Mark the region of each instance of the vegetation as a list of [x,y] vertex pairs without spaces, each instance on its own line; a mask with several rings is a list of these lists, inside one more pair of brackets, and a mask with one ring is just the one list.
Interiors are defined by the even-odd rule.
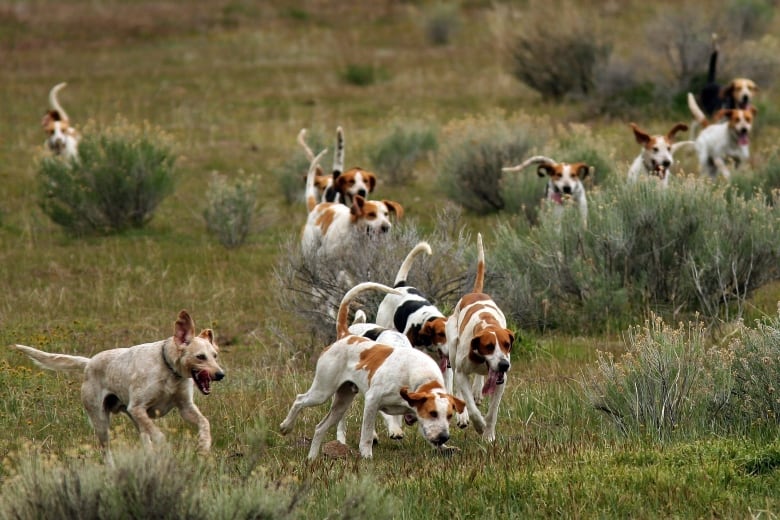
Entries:
[[[639,150],[627,123],[662,130],[691,117],[679,101],[677,65],[647,39],[646,27],[659,15],[676,16],[682,3],[562,2],[559,18],[586,11],[606,25],[590,24],[580,41],[608,45],[614,73],[602,99],[599,71],[585,96],[576,88],[558,104],[514,78],[510,51],[515,31],[530,30],[534,2],[461,2],[456,11],[462,27],[446,45],[432,45],[424,29],[429,3],[196,0],[175,6],[150,0],[61,3],[44,0],[0,7],[0,55],[5,66],[0,95],[6,102],[0,132],[0,286],[0,344],[26,343],[52,351],[84,354],[168,337],[177,311],[187,307],[198,326],[214,328],[228,376],[195,400],[212,423],[213,447],[209,457],[195,457],[195,431],[175,413],[157,420],[169,443],[151,454],[140,453],[137,430],[124,415],[114,417],[111,435],[117,467],[105,467],[80,402],[78,377],[42,371],[11,349],[0,349],[0,517],[322,518],[585,517],[768,518],[780,511],[780,448],[777,419],[777,252],[776,145],[780,132],[774,81],[780,19],[757,0],[695,1],[702,25],[716,12],[735,24],[724,27],[722,82],[732,75],[751,75],[760,85],[757,131],[751,142],[751,162],[734,171],[731,188],[697,181],[695,155],[680,149],[678,172],[665,192],[648,183],[624,186],[625,171]],[[382,427],[372,461],[355,456],[362,400],[348,413],[348,450],[308,462],[307,442],[326,407],[306,409],[293,432],[283,438],[277,428],[296,395],[310,385],[316,355],[333,337],[332,317],[315,315],[342,292],[330,265],[304,270],[296,245],[306,212],[301,199],[306,160],[294,138],[307,127],[311,149],[331,148],[336,125],[346,129],[347,163],[373,169],[380,177],[374,197],[400,201],[406,212],[383,248],[347,252],[349,276],[389,283],[407,251],[419,238],[430,241],[434,255],[416,260],[412,278],[446,313],[473,281],[475,232],[486,238],[487,289],[508,312],[517,336],[493,445],[484,443],[472,428],[451,430],[452,457],[439,457],[411,426],[402,441],[390,441]],[[62,228],[40,206],[38,151],[44,138],[38,124],[51,85],[68,80],[60,100],[87,144],[126,126],[164,129],[166,137],[150,139],[175,157],[175,184],[141,226],[128,225],[123,233]],[[499,169],[537,153],[595,164],[596,172],[587,187],[591,209],[586,230],[571,210],[558,223],[536,209],[545,184],[533,171],[503,176]],[[263,225],[252,226],[240,247],[224,248],[204,224],[212,172],[256,172],[253,197]],[[398,123],[422,122],[439,144],[418,158],[403,182],[393,184],[373,153]],[[629,93],[620,96],[622,70],[639,71]],[[351,63],[370,71],[355,83],[345,75]],[[692,60],[689,73],[706,73],[706,63]],[[230,174],[226,188],[242,175]],[[360,302],[371,312],[376,301]]]

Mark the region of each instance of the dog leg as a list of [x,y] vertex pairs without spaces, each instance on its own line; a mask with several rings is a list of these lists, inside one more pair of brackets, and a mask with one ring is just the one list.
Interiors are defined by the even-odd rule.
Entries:
[[112,454],[110,450],[109,439],[110,417],[110,412],[102,407],[99,399],[95,399],[87,389],[82,396],[82,401],[88,416],[98,439],[100,447],[104,454],[105,462],[110,466],[114,465]]
[[329,429],[343,419],[344,415],[354,399],[355,395],[351,383],[345,383],[335,392],[330,411],[328,413],[315,428],[315,432],[311,442],[308,458],[311,460],[316,458],[325,435]]
[[474,396],[474,400],[478,407],[481,404],[483,396],[482,395],[482,388],[484,385],[484,377],[478,374],[475,375],[471,386],[472,394]]
[[287,417],[280,425],[280,432],[285,435],[291,431],[299,413],[303,408],[315,406],[322,404],[337,391],[341,389],[320,388],[319,380],[315,374],[315,379],[310,389],[305,394],[299,394],[288,413]]
[[128,412],[138,428],[140,433],[142,443],[146,449],[151,449],[152,444],[159,444],[165,441],[164,435],[161,430],[157,427],[149,416],[145,405],[128,406]]
[[209,452],[211,444],[210,424],[208,420],[193,403],[188,403],[188,405],[180,409],[180,414],[184,420],[192,424],[198,428],[198,450],[201,454],[205,454]]
[[370,392],[365,395],[364,409],[359,447],[362,458],[372,458],[373,436],[375,429],[376,416],[378,412],[378,399],[372,397]]
[[503,384],[497,385],[494,393],[490,398],[489,408],[485,418],[486,424],[486,428],[483,434],[483,440],[490,442],[495,441],[495,430],[498,414],[499,405],[506,386],[506,382]]
[[391,439],[398,440],[403,439],[404,435],[403,427],[402,422],[402,416],[395,415],[395,416],[386,414],[382,412],[380,413],[386,424],[389,436]]
[[730,180],[730,172],[724,160],[720,156],[713,159],[716,171],[720,173],[728,180]]
[[468,376],[456,371],[454,375],[454,383],[459,393],[458,397],[464,400],[466,404],[466,408],[463,413],[457,415],[457,423],[460,428],[466,428],[471,420],[473,419],[475,430],[481,435],[485,428],[485,422],[476,404],[469,380]]

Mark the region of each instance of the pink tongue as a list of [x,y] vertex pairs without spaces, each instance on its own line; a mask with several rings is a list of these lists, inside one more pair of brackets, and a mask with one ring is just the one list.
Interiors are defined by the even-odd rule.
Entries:
[[553,192],[551,197],[552,201],[553,201],[559,204],[562,204],[562,197],[561,193],[557,192]]
[[741,145],[745,146],[749,145],[749,138],[747,135],[743,135],[738,138],[738,144]]
[[489,369],[488,377],[482,389],[482,395],[491,395],[495,392],[496,388],[496,384],[499,374],[499,373]]
[[448,363],[448,359],[445,355],[440,355],[439,362],[439,367],[442,373],[445,373],[447,368]]

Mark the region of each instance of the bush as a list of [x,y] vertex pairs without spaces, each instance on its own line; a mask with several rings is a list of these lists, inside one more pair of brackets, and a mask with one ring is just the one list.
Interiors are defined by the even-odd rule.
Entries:
[[459,14],[459,6],[455,3],[438,3],[429,7],[424,14],[424,31],[427,41],[434,45],[445,45],[450,43],[453,37],[461,27],[461,22]]
[[543,98],[559,101],[569,94],[583,95],[593,91],[595,70],[607,59],[610,53],[610,47],[598,39],[600,32],[594,29],[597,20],[588,17],[587,13],[568,2],[532,2],[533,9],[525,14],[510,50],[513,75],[524,84],[541,94]]
[[505,274],[494,296],[506,313],[522,326],[539,328],[564,327],[575,330],[599,331],[612,326],[624,327],[626,319],[652,311],[669,316],[698,311],[711,321],[741,317],[745,302],[752,290],[777,277],[780,255],[780,208],[767,205],[762,196],[744,200],[724,188],[713,188],[710,184],[691,179],[673,183],[664,191],[649,179],[632,184],[619,183],[590,194],[588,228],[583,228],[574,206],[566,207],[561,219],[545,213],[538,226],[529,230],[512,228],[506,224],[498,228],[497,237],[502,246],[495,254],[496,271]]
[[530,151],[540,138],[541,122],[524,119],[514,119],[508,120],[499,115],[492,115],[474,118],[468,118],[451,123],[444,131],[444,140],[437,159],[437,166],[439,173],[439,180],[446,195],[466,208],[479,214],[488,214],[504,209],[506,204],[502,188],[502,167],[514,165],[526,159]]
[[745,197],[750,197],[757,193],[759,193],[769,201],[773,201],[777,195],[777,190],[780,190],[780,148],[775,148],[768,155],[766,162],[754,170],[739,170],[734,173],[731,178],[731,182],[740,194]]
[[207,206],[203,214],[207,229],[226,248],[238,247],[244,243],[251,229],[253,219],[256,208],[257,182],[253,177],[240,178],[230,183],[226,177],[214,173],[207,194]]
[[[310,163],[304,151],[297,143],[286,155],[287,159],[273,169],[273,174],[277,181],[285,201],[287,204],[300,203],[304,200],[305,188],[305,179]],[[327,147],[329,151],[325,157],[333,153],[333,143],[325,144],[320,132],[312,132],[306,135],[306,141],[315,154]],[[329,174],[333,171],[325,166],[325,171]]]
[[373,85],[378,81],[387,77],[387,72],[372,65],[360,64],[356,64],[348,64],[342,74],[342,77],[345,82],[351,85],[363,87]]
[[709,376],[705,366],[707,358],[705,329],[701,323],[691,323],[672,329],[659,318],[654,317],[642,327],[633,327],[629,329],[624,340],[626,351],[619,362],[609,353],[599,352],[596,366],[582,379],[582,385],[592,405],[605,413],[624,434],[645,435],[658,440],[665,440],[680,427],[692,429],[702,424],[710,410],[707,380]]
[[376,171],[380,172],[382,179],[393,185],[401,185],[410,182],[414,179],[414,169],[419,160],[428,153],[436,150],[438,144],[434,131],[419,124],[404,124],[398,123],[393,128],[382,140],[373,147],[369,154],[370,161]]
[[731,33],[740,41],[764,33],[771,23],[774,13],[774,2],[771,0],[731,0],[726,7],[726,22]]
[[[468,266],[474,269],[466,259],[474,256],[475,248],[469,236],[463,232],[458,209],[450,207],[439,212],[434,234],[423,238],[412,223],[397,225],[385,236],[365,237],[358,247],[346,249],[338,260],[324,261],[318,258],[308,259],[301,254],[300,237],[292,237],[284,244],[274,274],[278,307],[283,313],[296,315],[299,323],[308,323],[310,334],[317,343],[332,341],[335,336],[335,317],[341,298],[352,286],[365,281],[373,281],[393,286],[395,277],[402,261],[415,244],[422,240],[428,241],[434,254],[430,257],[424,255],[417,257],[410,273],[409,283],[422,291],[431,302],[445,309],[454,304],[467,287]],[[357,304],[362,306],[370,320],[374,315],[385,294],[377,292],[366,292]]]
[[113,126],[102,132],[87,130],[79,145],[79,160],[67,161],[54,157],[47,157],[41,160],[38,170],[39,206],[56,223],[72,234],[108,234],[145,226],[151,219],[159,203],[174,191],[174,157],[166,137],[158,130],[148,125],[139,128],[119,119]]

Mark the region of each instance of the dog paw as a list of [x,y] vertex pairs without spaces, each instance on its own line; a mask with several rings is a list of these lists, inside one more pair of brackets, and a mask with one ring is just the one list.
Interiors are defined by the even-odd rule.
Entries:
[[485,430],[486,425],[484,421],[485,420],[480,420],[476,418],[473,421],[474,427],[477,432],[477,433],[482,434]]
[[291,425],[285,423],[281,423],[279,427],[279,429],[282,435],[284,435],[288,434],[291,430]]
[[401,430],[401,432],[391,432],[389,436],[391,439],[396,440],[401,440],[404,438],[404,434]]

